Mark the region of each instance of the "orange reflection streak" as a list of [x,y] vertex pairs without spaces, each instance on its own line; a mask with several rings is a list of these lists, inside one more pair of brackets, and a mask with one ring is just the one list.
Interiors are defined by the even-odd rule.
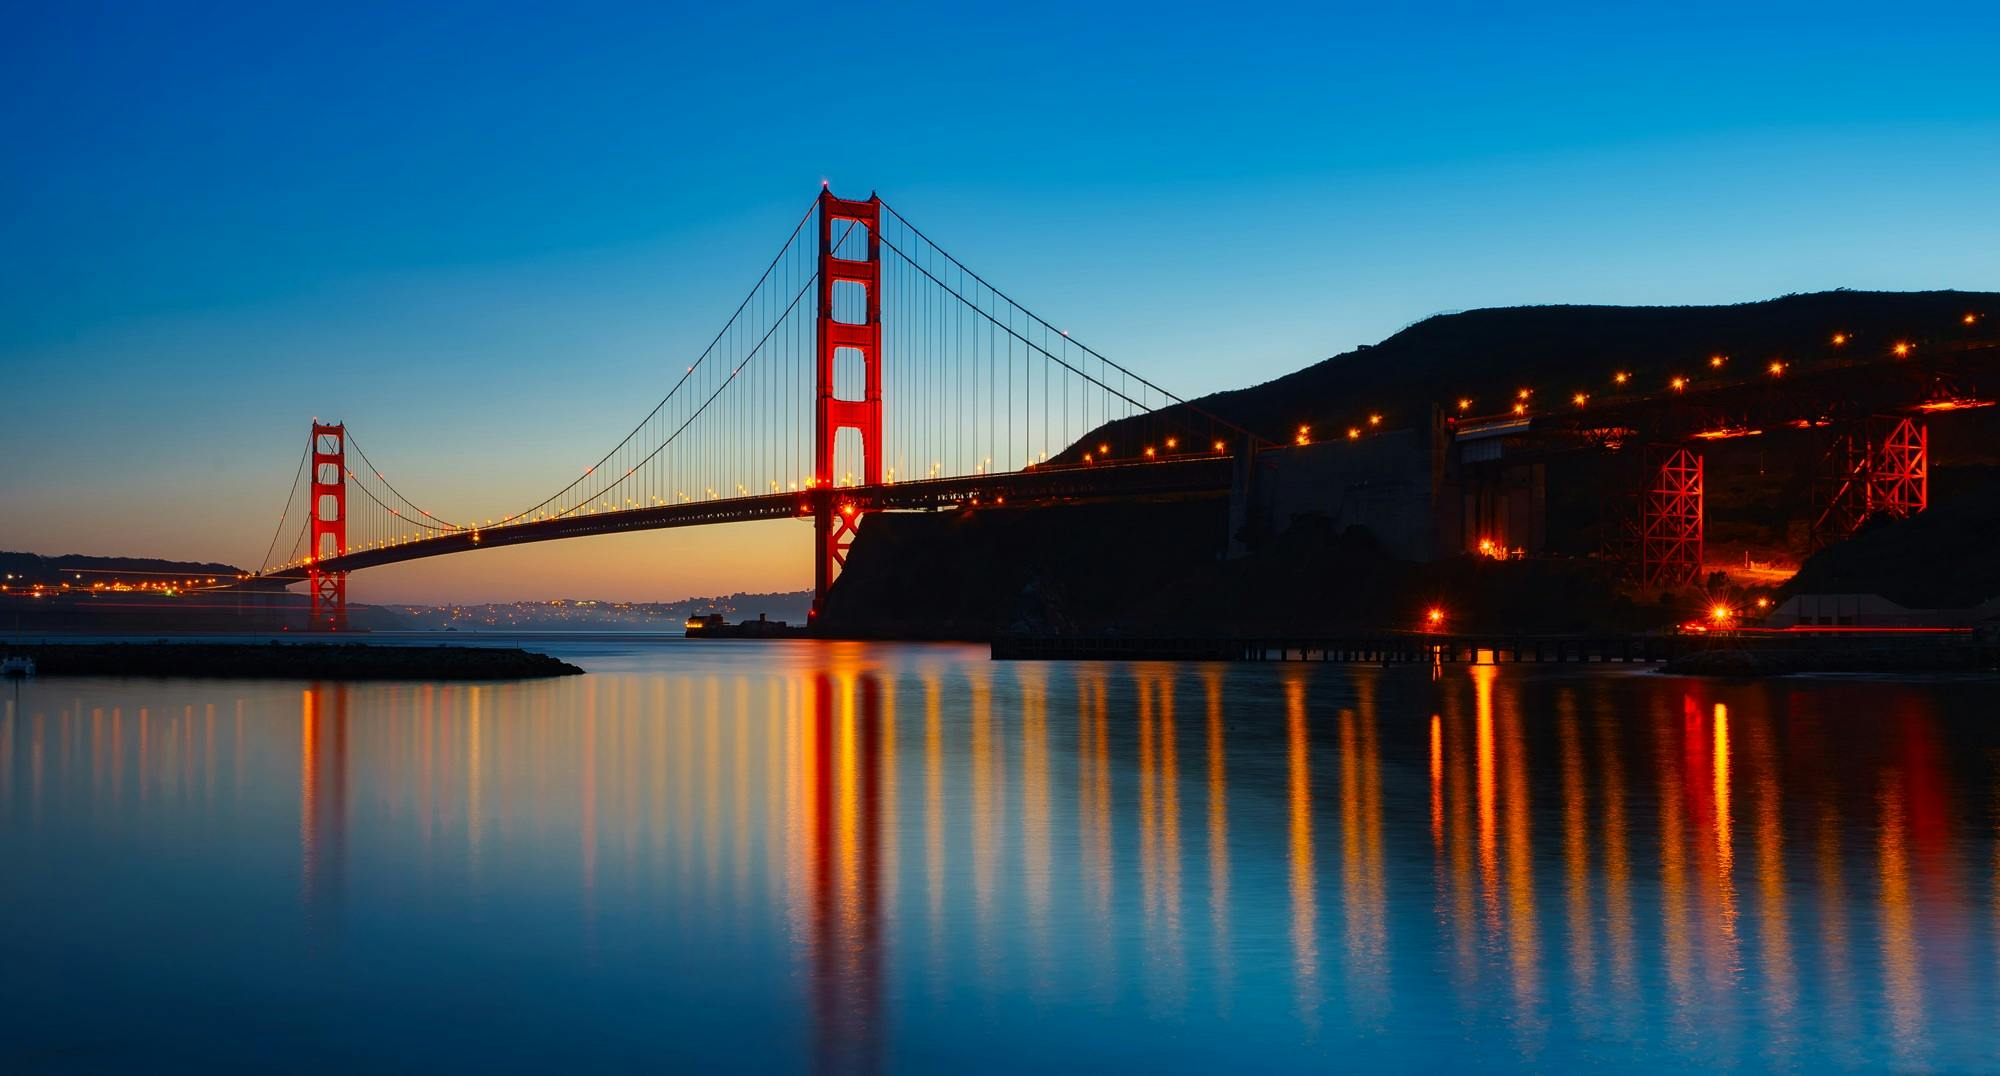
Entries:
[[1429,730],[1430,793],[1431,829],[1435,854],[1441,858],[1443,852],[1444,832],[1443,763],[1442,731],[1440,715],[1435,713],[1430,717]]
[[468,687],[467,750],[467,818],[468,858],[471,869],[476,873],[480,864],[482,811],[481,796],[482,762],[481,757],[481,694],[478,685]]
[[1383,861],[1379,749],[1374,678],[1366,672],[1356,679],[1358,714],[1343,713],[1343,755],[1352,744],[1351,763],[1343,761],[1343,771],[1353,773],[1353,795],[1343,795],[1343,807],[1352,812],[1355,851],[1344,856],[1353,869],[1345,909],[1348,933],[1350,996],[1358,1017],[1379,1024],[1389,1000],[1385,987],[1389,977],[1385,888]]
[[[142,805],[148,801],[150,771],[149,734],[149,708],[140,707],[138,717],[139,728],[137,772],[139,788],[139,799]],[[43,715],[37,713],[35,720],[35,735],[34,752],[36,801],[39,805],[41,755],[42,749],[41,735]]]
[[1051,972],[1048,931],[1051,877],[1046,692],[1045,672],[1038,666],[1023,665],[1016,671],[1021,716],[1023,884],[1034,951],[1037,987],[1045,986]]
[[1722,968],[1734,969],[1736,962],[1737,907],[1733,881],[1733,838],[1731,792],[1731,754],[1728,709],[1726,705],[1718,702],[1713,706],[1712,767],[1716,887],[1725,949],[1720,961]]
[[[719,885],[720,863],[720,741],[721,683],[711,676],[706,683],[706,696],[702,719],[702,745],[699,758],[702,790],[701,824],[704,863],[703,890],[712,905],[715,900]],[[852,711],[852,686],[850,681],[842,686],[848,696],[843,703]]]
[[1287,715],[1290,835],[1290,869],[1293,911],[1292,929],[1294,950],[1296,999],[1300,1018],[1309,1030],[1316,1030],[1319,1002],[1316,906],[1309,751],[1309,733],[1304,681],[1295,674],[1285,681]]
[[1532,848],[1532,817],[1523,720],[1512,698],[1504,717],[1505,735],[1502,747],[1503,782],[1506,800],[1506,870],[1508,927],[1514,992],[1518,1014],[1517,1033],[1530,1042],[1533,1049],[1546,1025],[1541,1011],[1539,933]]
[[1459,695],[1454,691],[1445,697],[1445,712],[1452,720],[1444,724],[1447,792],[1450,815],[1448,831],[1449,875],[1440,872],[1440,905],[1444,886],[1451,890],[1452,906],[1446,917],[1451,922],[1456,949],[1455,977],[1461,990],[1468,989],[1477,981],[1480,969],[1475,943],[1480,921],[1474,897],[1479,884],[1474,865],[1473,834],[1473,799],[1469,789],[1470,760],[1465,750],[1465,725]]
[[[999,764],[993,747],[991,691],[990,676],[982,669],[972,669],[968,673],[971,698],[970,747],[972,786],[973,872],[976,910],[982,937],[991,925],[995,884],[997,843],[1000,839],[996,777]],[[990,952],[990,948],[982,944],[981,951]]]
[[940,975],[942,966],[945,884],[944,802],[943,798],[940,699],[940,683],[935,669],[927,666],[923,673],[925,692],[925,835],[927,886],[931,933],[931,948]]
[[[689,883],[693,876],[693,853],[696,842],[695,825],[695,761],[694,738],[696,712],[693,677],[685,677],[680,680],[679,705],[672,718],[675,740],[673,751],[675,764],[676,806],[673,816],[679,873],[678,882],[683,893],[687,893]],[[802,766],[812,757],[809,753],[801,761]],[[823,693],[824,685],[815,684]]]
[[[750,857],[750,831],[755,823],[750,816],[750,792],[751,788],[750,743],[752,732],[751,714],[753,709],[747,679],[738,679],[738,703],[731,722],[731,740],[734,780],[732,812],[734,875],[732,887],[733,898],[739,914],[747,914],[750,895],[749,861]],[[765,691],[771,689],[767,680]]]
[[1110,824],[1111,779],[1107,745],[1106,684],[1103,674],[1094,667],[1078,673],[1078,720],[1079,840],[1083,849],[1096,925],[1093,935],[1100,949],[1097,965],[1104,970],[1101,982],[1107,989],[1112,981],[1114,952],[1110,945],[1109,928],[1114,876],[1112,872],[1112,832]]
[[1565,871],[1567,883],[1565,916],[1569,926],[1571,994],[1582,1014],[1594,1013],[1596,959],[1591,896],[1589,810],[1583,769],[1581,735],[1576,716],[1576,702],[1573,691],[1565,689],[1557,696],[1558,738],[1560,742]]
[[1498,673],[1497,666],[1476,665],[1469,669],[1474,684],[1476,783],[1478,826],[1478,853],[1482,898],[1487,935],[1490,941],[1497,943],[1501,933],[1501,920],[1499,904],[1499,858],[1497,834],[1492,682]]
[[896,681],[892,679],[877,680],[870,678],[879,696],[879,747],[870,753],[872,772],[879,773],[879,810],[876,814],[878,822],[870,827],[871,839],[878,831],[880,835],[880,869],[881,881],[880,914],[893,923],[897,908],[897,881],[900,871],[897,802],[899,766],[897,752]]
[[1135,677],[1137,701],[1140,850],[1139,854],[1140,881],[1147,933],[1151,935],[1157,929],[1158,891],[1156,872],[1155,778],[1152,685],[1141,675]]
[[1791,947],[1785,873],[1781,789],[1768,715],[1748,727],[1747,747],[1757,778],[1757,829],[1760,935],[1762,954],[1763,998],[1767,1012],[1766,1054],[1781,1059],[1788,1059],[1794,1044],[1793,1012],[1796,1000],[1796,977]]
[[1882,959],[1894,1048],[1901,1068],[1912,1069],[1922,1066],[1924,1050],[1924,1001],[1920,972],[1919,940],[1916,934],[1910,896],[1909,860],[1907,847],[1908,825],[1904,808],[1904,780],[1900,770],[1886,771],[1878,797],[1881,820],[1878,839],[1879,891]]
[[1179,823],[1179,786],[1177,732],[1174,702],[1173,667],[1160,668],[1157,689],[1158,713],[1155,729],[1158,740],[1160,828],[1165,956],[1167,963],[1167,992],[1177,1003],[1183,1000],[1184,973],[1181,927],[1181,853]]
[[837,674],[832,781],[834,792],[834,882],[839,918],[836,928],[843,942],[833,948],[844,955],[850,951],[846,940],[857,937],[860,925],[859,749],[854,679],[849,675]]
[[1816,838],[1817,882],[1821,912],[1820,956],[1825,970],[1824,990],[1828,999],[1832,1029],[1842,1036],[1836,1043],[1847,1060],[1858,1062],[1859,1056],[1851,1047],[1855,1021],[1850,939],[1848,935],[1844,864],[1841,843],[1842,824],[1837,800],[1833,794],[1830,782],[1823,782],[1816,791],[1822,807]]
[[[300,747],[300,839],[302,858],[302,898],[312,891],[317,861],[316,831],[319,766],[317,758],[318,690],[317,685],[301,692]],[[140,742],[144,743],[144,723]]]
[[[597,789],[596,785],[597,753],[596,743],[597,725],[594,684],[586,687],[584,710],[580,722],[580,808],[579,831],[581,881],[583,892],[583,913],[586,927],[594,926],[597,840]],[[430,721],[425,720],[427,744]]]
[[1690,970],[1692,954],[1689,930],[1683,818],[1681,754],[1670,717],[1663,711],[1656,711],[1654,724],[1655,740],[1654,754],[1658,761],[1661,867],[1661,896],[1666,969],[1669,982],[1673,1024],[1676,1035],[1685,1041],[1696,1033],[1689,1020],[1694,994]]
[[1227,1012],[1231,972],[1229,929],[1229,862],[1226,752],[1224,738],[1222,676],[1210,666],[1205,673],[1207,704],[1208,800],[1208,842],[1212,949],[1218,988],[1216,992],[1219,1010]]
[[337,924],[344,879],[347,765],[347,687],[335,685],[329,708],[326,687],[317,683],[302,693],[300,727],[300,793],[301,901],[314,925]]
[[1620,1027],[1628,1031],[1638,1004],[1638,990],[1627,829],[1624,768],[1618,742],[1622,723],[1619,716],[1608,709],[1598,715],[1597,742],[1602,792],[1602,836],[1607,934],[1610,952],[1610,973],[1617,1001]]

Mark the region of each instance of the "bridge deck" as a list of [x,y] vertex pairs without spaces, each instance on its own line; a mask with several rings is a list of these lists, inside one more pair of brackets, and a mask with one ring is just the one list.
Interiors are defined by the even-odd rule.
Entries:
[[[1041,504],[1100,500],[1226,495],[1234,466],[1226,454],[1128,464],[1054,467],[954,478],[921,480],[870,487],[842,487],[820,494],[801,492],[729,498],[576,515],[486,528],[470,528],[388,546],[354,551],[320,562],[322,572],[344,572],[483,548],[604,534],[772,519],[811,517],[816,496],[830,495],[836,504],[853,504],[860,511],[921,510],[984,503]],[[305,580],[308,569],[299,565],[256,578],[264,580]]]

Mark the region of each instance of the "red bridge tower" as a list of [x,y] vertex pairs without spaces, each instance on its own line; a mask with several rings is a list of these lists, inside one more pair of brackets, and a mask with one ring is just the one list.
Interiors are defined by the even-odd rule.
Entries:
[[[865,506],[841,495],[835,470],[835,450],[840,430],[853,429],[859,434],[864,464],[859,484],[873,487],[882,483],[882,422],[880,200],[873,195],[866,201],[842,200],[824,188],[819,201],[819,292],[813,513],[815,518],[815,586],[812,613],[817,618],[835,576],[843,565]],[[836,392],[835,369],[844,352],[859,359],[864,371],[864,391],[861,399],[842,399]],[[836,295],[842,283],[860,287],[865,295],[860,321],[852,320],[852,299],[841,303],[850,320],[836,319]],[[836,251],[852,250],[851,232],[865,229],[866,258],[841,258]],[[845,222],[836,235],[836,222]]]
[[345,501],[347,472],[344,461],[344,424],[320,424],[316,420],[312,427],[311,466],[310,540],[308,578],[310,597],[309,631],[344,631],[347,626],[345,585],[346,571],[322,571],[320,561],[346,554],[346,520]]

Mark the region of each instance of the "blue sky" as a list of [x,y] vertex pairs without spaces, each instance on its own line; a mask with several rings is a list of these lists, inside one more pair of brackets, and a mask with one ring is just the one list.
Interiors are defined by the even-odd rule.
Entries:
[[[12,404],[0,440],[0,548],[256,560],[313,415],[345,418],[401,487],[450,511],[482,515],[558,484],[625,431],[739,299],[823,176],[854,197],[877,189],[964,260],[1076,335],[1186,395],[1263,380],[1444,310],[1530,302],[1718,303],[1828,287],[2000,289],[2000,94],[1990,75],[2000,16],[1991,5],[1548,5],[1530,11],[1472,7],[886,6],[683,10],[669,5],[359,5],[307,12],[246,5],[54,5],[14,10],[0,45],[0,115],[10,143],[0,182],[0,366]],[[796,524],[609,540],[587,559],[561,543],[367,573],[355,586],[369,600],[591,594],[653,597],[806,584],[810,565]]]

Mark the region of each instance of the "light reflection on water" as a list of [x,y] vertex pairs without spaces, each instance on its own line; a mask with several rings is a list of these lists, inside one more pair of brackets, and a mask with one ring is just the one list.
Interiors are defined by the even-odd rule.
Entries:
[[45,680],[10,689],[0,717],[0,1026],[8,1069],[186,1065],[578,1067],[664,1060],[711,1067],[956,1068],[1338,1064],[2000,1068],[1991,1022],[2000,993],[2000,736],[1988,724],[2000,687],[1820,681],[1721,683],[1613,671],[988,662],[977,649],[846,644],[633,643],[582,650],[587,678],[491,685]]

